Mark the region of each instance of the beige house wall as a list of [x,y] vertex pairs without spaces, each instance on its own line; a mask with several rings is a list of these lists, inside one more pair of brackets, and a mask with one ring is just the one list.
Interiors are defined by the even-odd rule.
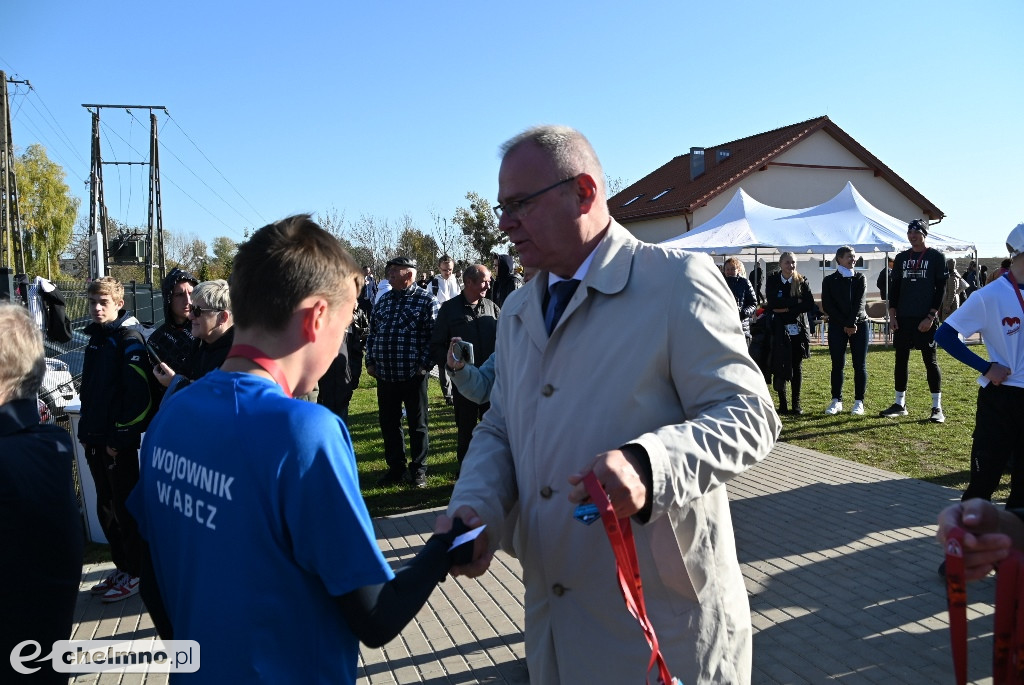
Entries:
[[[882,211],[907,222],[917,218],[925,218],[923,211],[880,176],[875,176],[873,171],[864,171],[853,169],[828,169],[769,165],[765,171],[757,171],[730,187],[694,212],[691,228],[696,227],[712,218],[726,206],[740,187],[760,203],[783,208],[800,209],[815,206],[829,200],[840,192],[848,181],[872,204]],[[865,167],[864,163],[826,132],[820,129],[811,136],[775,159],[776,163],[828,166]],[[655,243],[679,236],[687,230],[685,217],[679,216],[630,223],[625,226],[639,239]]]

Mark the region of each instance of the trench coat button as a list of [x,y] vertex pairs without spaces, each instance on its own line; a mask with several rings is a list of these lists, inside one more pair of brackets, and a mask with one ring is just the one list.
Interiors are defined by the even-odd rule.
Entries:
[[552,586],[552,591],[554,595],[560,597],[564,595],[566,591],[565,587],[559,583],[557,583]]
[[550,397],[554,392],[554,387],[550,384],[545,384],[541,391],[542,395],[546,397]]
[[544,486],[540,491],[541,496],[546,499],[552,497],[553,491],[550,486]]

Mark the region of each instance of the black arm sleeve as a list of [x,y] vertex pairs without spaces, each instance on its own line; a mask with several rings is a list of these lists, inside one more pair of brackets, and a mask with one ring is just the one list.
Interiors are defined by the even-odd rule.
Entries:
[[468,563],[468,558],[453,558],[458,552],[471,553],[472,543],[463,544],[449,555],[448,550],[456,536],[468,530],[460,519],[455,519],[452,531],[444,534],[434,534],[412,561],[395,572],[395,577],[387,583],[362,587],[352,592],[336,598],[346,622],[359,640],[369,647],[380,647],[394,639],[421,608],[437,584],[442,581],[453,563]]

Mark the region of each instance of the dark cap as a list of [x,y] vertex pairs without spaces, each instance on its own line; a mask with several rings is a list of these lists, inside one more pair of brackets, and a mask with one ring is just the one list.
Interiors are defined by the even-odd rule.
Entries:
[[907,228],[908,232],[913,231],[918,231],[927,237],[928,233],[928,226],[927,222],[918,219],[909,223]]
[[416,260],[405,256],[398,256],[389,260],[386,265],[389,266],[398,266],[404,268],[417,268],[417,264]]

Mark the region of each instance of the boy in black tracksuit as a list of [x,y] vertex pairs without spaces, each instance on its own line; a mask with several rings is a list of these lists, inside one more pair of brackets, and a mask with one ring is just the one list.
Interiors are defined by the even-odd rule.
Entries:
[[98,518],[109,543],[116,570],[91,589],[93,594],[101,594],[104,602],[119,601],[137,593],[140,556],[140,540],[136,525],[124,505],[139,476],[138,450],[142,434],[154,409],[151,397],[149,377],[151,367],[141,334],[136,328],[138,320],[124,309],[124,292],[122,284],[112,277],[103,277],[90,283],[88,288],[89,310],[93,321],[84,331],[91,336],[85,353],[81,391],[82,407],[77,437],[85,448],[88,464],[96,487]]

